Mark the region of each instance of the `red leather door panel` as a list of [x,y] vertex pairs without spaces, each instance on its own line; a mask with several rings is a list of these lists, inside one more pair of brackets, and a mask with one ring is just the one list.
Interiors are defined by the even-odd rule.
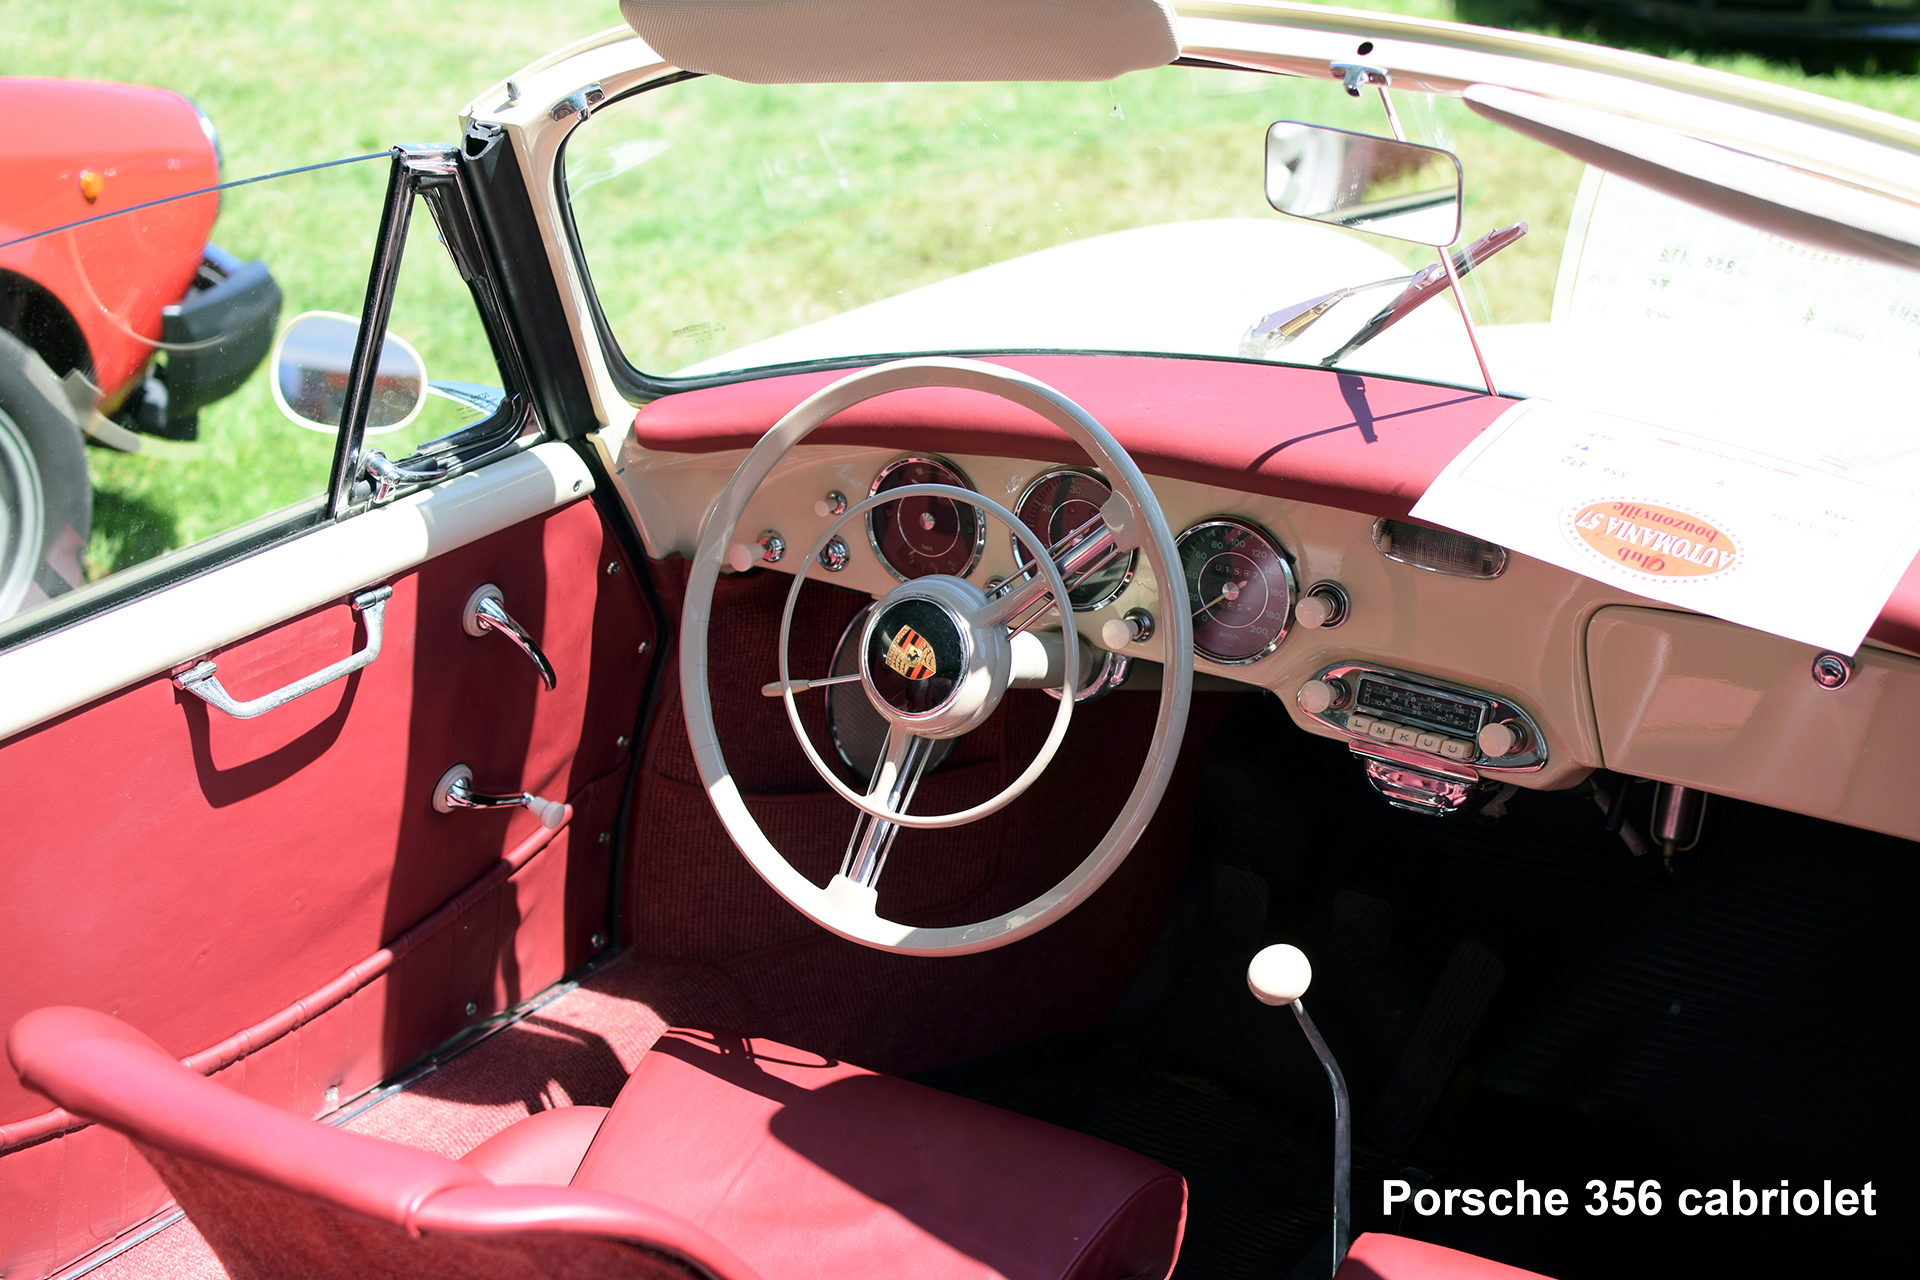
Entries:
[[[0,858],[0,1027],[42,1004],[79,1004],[126,1017],[173,1051],[273,1104],[312,1114],[370,1085],[464,1027],[539,990],[590,955],[606,918],[609,843],[654,626],[628,562],[590,502],[579,502],[476,541],[392,579],[382,655],[366,669],[253,720],[234,720],[157,676],[0,744],[0,776],[13,797]],[[151,1174],[116,1141],[91,1129],[66,1133],[46,1103],[0,1071],[0,1274],[38,1276],[83,1254],[157,1207]],[[216,652],[221,681],[237,699],[252,698],[342,657],[365,642],[360,621],[342,601]],[[434,813],[429,798],[440,775],[457,761],[472,766],[479,790],[527,790],[572,804],[571,820],[549,833],[526,811]],[[501,587],[507,609],[542,645],[560,677],[556,691],[541,690],[531,663],[503,638],[466,636],[460,618],[470,592],[485,581]]]

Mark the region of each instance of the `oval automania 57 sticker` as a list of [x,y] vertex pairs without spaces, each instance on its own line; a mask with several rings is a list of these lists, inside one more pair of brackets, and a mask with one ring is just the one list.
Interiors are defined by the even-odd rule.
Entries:
[[1576,544],[1614,567],[1660,579],[1699,578],[1724,573],[1739,560],[1739,550],[1730,534],[1697,515],[1661,505],[1625,500],[1592,502],[1569,512],[1568,530]]

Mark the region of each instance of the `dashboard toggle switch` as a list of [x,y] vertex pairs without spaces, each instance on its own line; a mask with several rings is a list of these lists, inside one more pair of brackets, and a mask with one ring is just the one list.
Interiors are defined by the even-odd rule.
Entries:
[[843,514],[848,508],[848,500],[844,494],[836,489],[825,494],[823,498],[815,501],[812,507],[817,518],[828,519]]

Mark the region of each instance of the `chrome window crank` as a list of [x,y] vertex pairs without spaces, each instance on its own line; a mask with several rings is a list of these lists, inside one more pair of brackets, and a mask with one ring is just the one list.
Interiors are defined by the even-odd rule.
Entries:
[[557,828],[566,816],[567,806],[560,801],[550,801],[529,792],[514,794],[483,794],[472,789],[473,775],[469,766],[459,763],[447,770],[437,784],[433,796],[433,807],[439,813],[450,813],[457,809],[494,809],[526,807],[549,829]]
[[556,674],[550,662],[526,630],[504,611],[502,591],[490,583],[477,588],[467,602],[463,617],[463,629],[471,636],[480,637],[491,631],[506,637],[533,662],[546,689],[552,692],[557,684]]

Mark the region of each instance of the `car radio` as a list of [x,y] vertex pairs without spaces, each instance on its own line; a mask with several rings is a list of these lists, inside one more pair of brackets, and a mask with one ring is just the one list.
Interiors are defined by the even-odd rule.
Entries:
[[1405,673],[1347,662],[1328,666],[1300,687],[1295,700],[1307,715],[1356,739],[1354,749],[1363,753],[1372,748],[1397,748],[1390,757],[1417,766],[1426,758],[1436,767],[1469,766],[1476,770],[1529,771],[1540,769],[1547,760],[1547,745],[1537,725],[1524,710],[1496,696]]

